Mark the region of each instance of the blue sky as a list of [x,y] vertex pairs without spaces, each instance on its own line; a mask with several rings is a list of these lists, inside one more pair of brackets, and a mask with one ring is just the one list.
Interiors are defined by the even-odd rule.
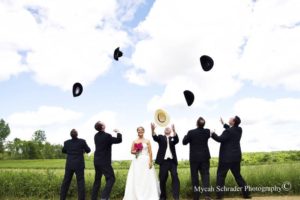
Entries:
[[[297,111],[300,106],[300,62],[297,54],[300,50],[300,4],[296,1],[244,1],[232,0],[224,2],[220,1],[191,0],[188,3],[182,0],[150,1],[92,1],[88,4],[82,0],[70,1],[0,1],[0,26],[5,28],[0,29],[0,65],[1,117],[9,123],[11,130],[10,141],[14,138],[29,139],[35,130],[41,129],[46,131],[48,141],[62,144],[69,136],[69,131],[73,128],[79,129],[79,134],[93,148],[94,123],[99,120],[106,121],[108,133],[117,127],[123,134],[124,142],[114,149],[114,159],[131,159],[129,152],[131,142],[136,138],[136,127],[141,125],[146,127],[145,137],[151,139],[149,123],[153,121],[154,111],[159,108],[165,109],[171,115],[171,123],[175,124],[181,140],[189,129],[194,128],[196,119],[202,115],[207,121],[207,127],[215,130],[220,134],[222,130],[219,120],[220,115],[226,120],[236,114],[241,116],[244,133],[242,141],[242,151],[294,150],[300,148],[299,138],[297,131],[300,127],[300,115]],[[199,62],[199,57],[205,54],[209,55],[215,60],[215,67],[209,72],[203,72]],[[182,92],[187,88],[195,93],[195,103],[190,107],[186,106]],[[83,84],[84,90],[80,97],[74,98],[71,92],[72,84],[79,81]],[[117,62],[112,59],[113,50],[119,46],[125,55]],[[188,159],[188,148],[178,144],[179,159]],[[215,157],[218,153],[219,144],[209,140],[210,150]],[[154,154],[157,150],[157,145],[152,141]],[[158,132],[162,133],[163,129],[158,127]]]

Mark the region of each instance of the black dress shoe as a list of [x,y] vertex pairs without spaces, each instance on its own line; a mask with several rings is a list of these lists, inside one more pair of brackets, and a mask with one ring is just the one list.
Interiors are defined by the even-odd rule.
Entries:
[[252,199],[251,195],[246,195],[242,197],[245,199]]

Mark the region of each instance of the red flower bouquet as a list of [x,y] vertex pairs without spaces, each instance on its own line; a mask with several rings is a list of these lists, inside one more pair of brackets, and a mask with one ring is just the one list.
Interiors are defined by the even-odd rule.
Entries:
[[142,143],[135,143],[134,145],[134,149],[136,152],[136,158],[137,158],[139,153],[142,151],[143,147]]

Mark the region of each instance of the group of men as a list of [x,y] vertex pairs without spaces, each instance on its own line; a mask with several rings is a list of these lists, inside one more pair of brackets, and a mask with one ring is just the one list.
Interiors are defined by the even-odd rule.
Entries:
[[[221,143],[219,155],[219,160],[217,172],[217,176],[216,199],[223,199],[225,187],[225,179],[228,171],[231,171],[238,185],[241,189],[244,198],[251,198],[247,185],[240,172],[240,165],[242,156],[241,153],[240,141],[242,136],[242,128],[239,126],[241,122],[240,117],[236,116],[229,120],[229,124],[225,124],[221,118],[221,122],[225,129],[220,136],[208,129],[204,128],[205,124],[204,118],[199,117],[197,121],[197,128],[189,131],[184,137],[182,143],[185,145],[190,144],[190,153],[189,158],[193,192],[193,200],[199,200],[201,194],[203,191],[205,200],[211,199],[210,180],[210,153],[208,145],[208,141],[211,136],[216,141]],[[155,132],[155,126],[152,122],[151,126],[152,136],[155,142],[159,144],[157,155],[155,162],[160,166],[159,172],[160,188],[161,189],[160,200],[166,200],[166,182],[170,171],[172,180],[172,191],[174,199],[179,199],[180,187],[180,182],[178,177],[177,168],[178,163],[177,158],[175,145],[179,143],[179,137],[175,130],[174,126],[165,128],[164,135],[157,135]],[[95,124],[95,128],[98,132],[95,136],[95,142],[96,148],[94,156],[95,175],[95,179],[92,192],[92,200],[96,200],[100,186],[102,175],[104,175],[106,180],[106,184],[101,194],[101,200],[108,200],[113,185],[115,181],[115,177],[113,169],[111,165],[111,148],[112,144],[122,143],[122,136],[117,129],[113,130],[117,133],[117,137],[113,137],[109,134],[105,132],[105,124],[100,121]],[[78,192],[78,199],[82,200],[85,199],[84,172],[84,163],[83,152],[89,153],[90,149],[84,140],[77,138],[78,134],[74,128],[71,132],[72,139],[65,142],[62,152],[67,153],[67,158],[65,176],[61,188],[60,200],[65,200],[66,196],[73,174],[76,173]],[[199,172],[200,172],[202,183],[202,188],[200,188],[199,179]],[[172,130],[174,134],[171,136]]]
[[[95,129],[98,131],[95,135],[94,139],[96,147],[95,151],[94,156],[95,178],[92,191],[92,200],[97,200],[98,194],[100,187],[102,176],[104,175],[106,180],[106,184],[101,194],[101,200],[108,200],[115,180],[115,175],[111,163],[111,150],[112,144],[117,144],[122,142],[122,136],[118,129],[113,130],[117,133],[117,137],[112,137],[112,135],[105,132],[105,123],[98,121],[95,125]],[[65,171],[65,175],[61,186],[60,199],[65,200],[67,195],[67,194],[74,172],[76,175],[78,191],[78,200],[85,200],[85,191],[84,170],[85,166],[83,154],[91,151],[87,144],[85,140],[78,138],[78,134],[76,130],[72,129],[70,134],[71,134],[72,139],[65,141],[63,147],[62,152],[67,154],[67,158]]]

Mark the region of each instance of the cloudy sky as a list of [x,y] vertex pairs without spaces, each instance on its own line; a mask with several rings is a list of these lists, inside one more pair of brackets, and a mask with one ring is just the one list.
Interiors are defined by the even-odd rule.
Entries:
[[[98,119],[106,122],[108,133],[117,127],[123,134],[123,143],[113,148],[113,159],[130,159],[130,144],[137,137],[136,127],[141,125],[146,128],[145,137],[151,139],[150,126],[156,109],[163,108],[168,112],[181,140],[189,129],[195,128],[195,122],[200,115],[207,120],[207,127],[221,134],[222,128],[218,120],[222,116],[226,121],[230,116],[237,115],[241,116],[243,129],[242,148],[244,152],[255,151],[300,150],[300,58],[300,2],[296,0],[159,0],[155,1],[143,0],[93,0],[89,1],[77,0],[0,0],[0,117],[9,123],[11,131],[8,141],[15,138],[30,139],[34,131],[40,129],[46,132],[47,140],[53,143],[61,144],[69,138],[69,133],[72,128],[78,129],[80,137],[86,139],[89,145],[94,149],[93,137],[95,133],[93,126]],[[199,60],[200,55],[210,55],[215,61],[214,69],[206,73],[202,70]],[[71,89],[74,82],[82,82],[84,89],[82,95],[74,99]],[[195,95],[195,102],[191,107],[187,107],[183,94],[186,89],[193,91]],[[179,159],[188,159],[188,147],[180,143],[177,147]],[[120,47],[124,55],[118,62],[113,60],[112,53],[116,47]],[[209,144],[212,155],[217,156],[220,145],[210,139]],[[154,154],[157,150],[157,144],[152,142]],[[158,127],[157,132],[162,133],[163,129]]]

